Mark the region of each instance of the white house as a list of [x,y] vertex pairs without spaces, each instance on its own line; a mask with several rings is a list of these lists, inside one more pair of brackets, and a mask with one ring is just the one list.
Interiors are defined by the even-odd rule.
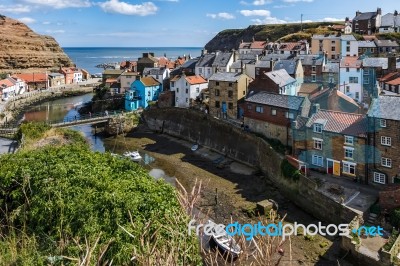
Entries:
[[150,68],[146,67],[143,71],[143,76],[151,76],[155,79],[161,84],[164,84],[164,81],[169,78],[170,78],[170,72],[171,72],[169,68],[162,67]]
[[74,72],[74,76],[73,80],[75,84],[76,83],[82,82],[82,77],[83,75],[81,70],[79,69],[75,69]]
[[191,101],[194,101],[199,95],[202,90],[208,88],[208,82],[201,76],[195,75],[197,76],[187,76],[184,74],[173,77],[170,81],[170,90],[175,92],[175,107],[187,108],[191,106]]
[[393,15],[393,13],[389,13],[383,16],[382,15],[381,24],[378,31],[381,33],[387,33],[400,32],[400,17],[397,11],[395,11]]
[[342,35],[340,39],[341,41],[341,55],[342,57],[351,56],[358,56],[358,42],[353,35]]
[[216,54],[210,54],[204,53],[197,62],[195,66],[195,75],[200,76],[201,76],[206,79],[207,79],[212,76],[213,72],[213,68],[212,65],[216,56]]
[[357,58],[359,57],[351,57],[343,57],[340,63],[339,76],[339,90],[359,103],[363,102],[363,74],[362,61]]
[[212,64],[213,69],[213,73],[222,72],[229,72],[230,70],[230,68],[234,61],[234,53],[232,52],[220,52],[218,53],[217,53],[213,63]]
[[18,78],[7,77],[6,79],[0,80],[0,85],[1,97],[3,100],[7,100],[7,99],[16,95],[24,93],[26,88],[26,85],[24,81]]

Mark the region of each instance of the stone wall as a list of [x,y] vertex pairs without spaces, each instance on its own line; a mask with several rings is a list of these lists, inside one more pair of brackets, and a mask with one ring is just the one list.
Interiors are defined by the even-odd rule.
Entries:
[[379,203],[382,209],[392,209],[400,207],[400,185],[394,185],[396,186],[387,187],[383,190],[379,192]]
[[241,162],[259,167],[262,172],[276,185],[284,196],[291,200],[300,207],[322,221],[335,224],[348,223],[357,215],[354,211],[344,206],[325,196],[316,190],[317,184],[312,180],[303,176],[296,182],[282,177],[280,165],[284,157],[273,150],[271,146],[264,140],[252,134],[230,125],[222,121],[192,110],[187,109],[169,108],[162,109],[157,109],[147,110],[143,113],[143,117],[150,129],[168,134],[172,136],[194,142],[220,152]]

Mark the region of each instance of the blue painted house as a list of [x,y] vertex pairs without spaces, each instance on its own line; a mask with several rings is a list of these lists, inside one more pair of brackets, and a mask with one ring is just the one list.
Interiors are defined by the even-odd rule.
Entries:
[[162,84],[152,77],[153,76],[143,77],[137,76],[135,81],[131,85],[129,90],[125,94],[125,110],[130,111],[136,110],[139,108],[145,108],[148,106],[148,102],[157,100],[159,95],[162,90]]

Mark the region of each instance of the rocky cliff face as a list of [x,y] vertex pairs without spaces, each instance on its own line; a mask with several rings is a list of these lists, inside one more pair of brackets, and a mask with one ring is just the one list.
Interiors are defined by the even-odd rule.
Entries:
[[0,71],[19,69],[45,69],[63,66],[73,66],[72,62],[53,37],[41,35],[34,32],[26,25],[16,20],[0,15]]

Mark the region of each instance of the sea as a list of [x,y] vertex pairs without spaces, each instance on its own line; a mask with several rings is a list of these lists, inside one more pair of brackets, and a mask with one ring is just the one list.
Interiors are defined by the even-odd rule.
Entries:
[[134,47],[130,48],[126,47],[122,48],[123,47],[63,47],[65,52],[78,68],[84,68],[92,74],[101,73],[104,68],[96,68],[97,65],[105,63],[111,63],[127,61],[136,61],[144,53],[153,52],[156,57],[166,56],[167,58],[176,59],[180,56],[185,56],[189,55],[192,57],[200,56],[202,47]]

